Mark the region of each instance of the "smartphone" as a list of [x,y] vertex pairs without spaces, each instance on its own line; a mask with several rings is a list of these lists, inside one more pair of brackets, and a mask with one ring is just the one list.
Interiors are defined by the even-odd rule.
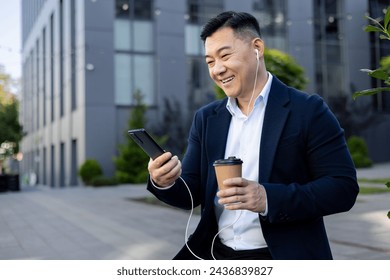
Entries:
[[128,133],[132,138],[144,151],[148,156],[154,160],[154,159],[166,152],[157,144],[157,143],[148,133],[144,128],[139,128],[141,129],[137,129],[129,130]]

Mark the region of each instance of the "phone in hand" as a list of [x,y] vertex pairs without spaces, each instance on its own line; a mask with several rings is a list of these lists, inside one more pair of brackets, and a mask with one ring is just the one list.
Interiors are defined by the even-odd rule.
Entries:
[[137,129],[129,130],[128,133],[132,138],[144,151],[148,156],[154,160],[165,152],[159,145],[148,133],[144,128],[139,128],[141,129]]

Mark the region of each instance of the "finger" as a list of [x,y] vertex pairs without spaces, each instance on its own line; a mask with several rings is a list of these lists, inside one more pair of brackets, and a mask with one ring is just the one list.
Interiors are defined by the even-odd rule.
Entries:
[[248,180],[245,179],[241,177],[233,177],[235,178],[230,178],[223,181],[223,184],[227,186],[246,186],[248,184]]
[[169,152],[167,152],[158,157],[154,160],[154,164],[157,168],[162,166],[166,163],[171,159],[172,159],[172,154]]
[[179,161],[177,157],[178,156],[174,156],[167,162],[160,167],[156,169],[154,173],[158,176],[165,176],[169,174],[178,164],[179,166]]
[[168,181],[173,181],[180,177],[182,171],[181,167],[181,163],[177,158],[177,161],[173,168],[163,177],[166,177]]
[[[166,164],[162,167],[156,170],[155,170],[153,174],[150,174],[154,182],[158,184],[158,185],[162,187],[167,186],[174,184],[181,174],[181,164],[180,159],[179,161],[177,157],[176,158],[172,158],[169,163]],[[169,167],[172,166],[172,168],[168,169],[167,168]],[[169,171],[165,171],[166,168]]]
[[222,197],[218,200],[219,204],[224,205],[235,203],[243,203],[247,201],[246,196],[244,195],[243,195],[238,194],[230,196]]
[[246,203],[230,203],[232,204],[228,204],[224,205],[224,208],[228,210],[248,210],[245,204]]
[[234,196],[239,195],[243,195],[246,193],[244,188],[240,186],[238,187],[233,187],[233,186],[226,189],[218,191],[216,195],[221,198],[225,198]]

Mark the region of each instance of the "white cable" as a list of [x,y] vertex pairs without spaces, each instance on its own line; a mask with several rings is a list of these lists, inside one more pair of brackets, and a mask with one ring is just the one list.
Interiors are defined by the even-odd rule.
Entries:
[[187,248],[193,256],[200,260],[204,260],[195,254],[190,248],[187,242],[188,238],[188,231],[190,223],[191,218],[192,218],[194,207],[194,203],[192,195],[190,189],[185,181],[182,177],[179,177],[183,182],[187,189],[190,196],[191,202],[191,211],[188,220],[185,232],[185,244]]
[[240,209],[240,212],[238,216],[235,221],[231,224],[223,228],[214,236],[211,247],[211,254],[213,259],[216,260],[216,259],[213,252],[214,250],[214,246],[215,240],[220,233],[228,228],[233,226],[239,219],[241,216],[242,212]]
[[248,117],[250,113],[249,111],[250,105],[253,99],[256,86],[258,73],[259,64],[259,60],[257,60],[257,66],[256,71],[254,84],[252,94],[249,102],[247,108],[247,115]]
[[[188,231],[191,219],[193,214],[194,204],[193,198],[191,193],[190,189],[185,181],[182,177],[179,177],[183,182],[187,189],[190,196],[191,202],[191,209],[190,214],[188,219],[186,228],[185,233],[185,244],[187,248],[194,257],[200,260],[204,260],[204,259],[196,255],[190,248],[187,242],[188,240]],[[211,255],[214,260],[216,260],[213,253],[214,245],[216,237],[224,230],[226,230],[228,228],[233,226],[239,219],[241,216],[242,212],[240,209],[240,212],[238,216],[234,222],[230,225],[227,226],[223,228],[219,231],[215,235],[212,242],[211,249]]]

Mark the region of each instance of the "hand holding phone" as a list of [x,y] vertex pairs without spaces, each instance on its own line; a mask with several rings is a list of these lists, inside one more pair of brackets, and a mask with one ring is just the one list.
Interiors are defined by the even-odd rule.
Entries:
[[128,132],[129,134],[132,138],[144,151],[148,156],[154,160],[165,152],[157,143],[147,132],[144,128],[140,128],[142,129],[137,129],[129,130]]
[[[163,163],[155,163],[149,162],[148,169],[151,177],[153,181],[160,187],[164,187],[172,185],[181,174],[181,163],[179,159],[175,156],[170,155],[171,157],[166,159],[168,160]],[[151,158],[154,160],[165,153],[166,153],[157,143],[146,131],[146,130],[142,128],[127,131],[132,138],[145,152]],[[162,165],[164,167],[162,170]],[[168,155],[164,156],[167,157]],[[163,172],[160,171],[163,170]]]

